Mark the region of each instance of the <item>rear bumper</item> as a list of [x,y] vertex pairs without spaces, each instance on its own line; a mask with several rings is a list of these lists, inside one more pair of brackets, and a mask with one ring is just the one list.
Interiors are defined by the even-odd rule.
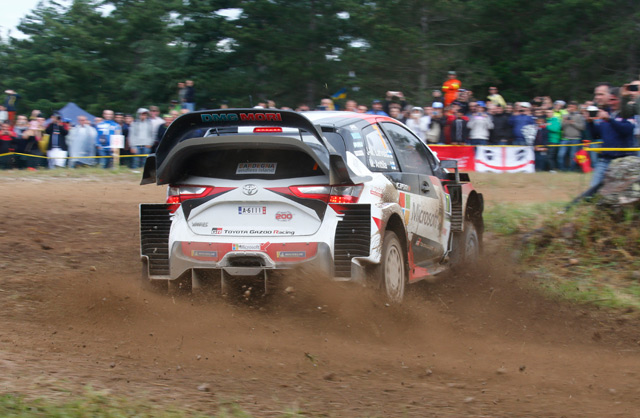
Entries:
[[[286,270],[296,268],[307,268],[320,271],[333,277],[333,260],[330,247],[325,243],[306,243],[292,251],[282,251],[262,249],[258,250],[243,250],[219,251],[218,249],[232,244],[221,244],[211,250],[192,249],[192,243],[174,242],[169,255],[170,279],[176,279],[191,269],[222,270],[227,274],[234,276],[249,276],[258,274],[265,270]],[[308,248],[309,254],[313,251],[313,255],[308,257],[304,245]],[[280,258],[287,261],[277,260]]]

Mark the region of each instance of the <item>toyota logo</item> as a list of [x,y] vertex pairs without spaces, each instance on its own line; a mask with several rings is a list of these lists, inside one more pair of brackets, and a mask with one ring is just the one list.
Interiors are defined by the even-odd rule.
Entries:
[[242,190],[245,195],[250,195],[248,196],[254,195],[257,193],[258,189],[256,185],[252,184],[246,184],[248,185],[244,185]]

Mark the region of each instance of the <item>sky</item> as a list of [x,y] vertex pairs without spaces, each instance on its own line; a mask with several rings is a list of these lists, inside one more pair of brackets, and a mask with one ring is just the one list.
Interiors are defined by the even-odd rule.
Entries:
[[0,13],[0,32],[3,38],[7,36],[8,31],[11,30],[14,37],[20,37],[21,33],[16,28],[21,18],[27,15],[31,10],[35,9],[39,1],[40,0],[27,0],[11,1],[7,0],[2,2],[2,13]]

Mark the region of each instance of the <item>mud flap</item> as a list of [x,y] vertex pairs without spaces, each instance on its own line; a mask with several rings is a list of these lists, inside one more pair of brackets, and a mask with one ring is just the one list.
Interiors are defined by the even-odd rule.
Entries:
[[168,246],[171,223],[170,214],[167,204],[140,204],[140,222],[141,258],[148,258],[148,273],[151,278],[161,276],[165,278],[169,276],[169,250]]

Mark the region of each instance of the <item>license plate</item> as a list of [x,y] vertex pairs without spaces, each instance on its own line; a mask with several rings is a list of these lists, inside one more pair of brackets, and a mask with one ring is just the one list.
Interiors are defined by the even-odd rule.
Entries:
[[265,215],[266,213],[266,206],[238,206],[238,214],[241,215]]

